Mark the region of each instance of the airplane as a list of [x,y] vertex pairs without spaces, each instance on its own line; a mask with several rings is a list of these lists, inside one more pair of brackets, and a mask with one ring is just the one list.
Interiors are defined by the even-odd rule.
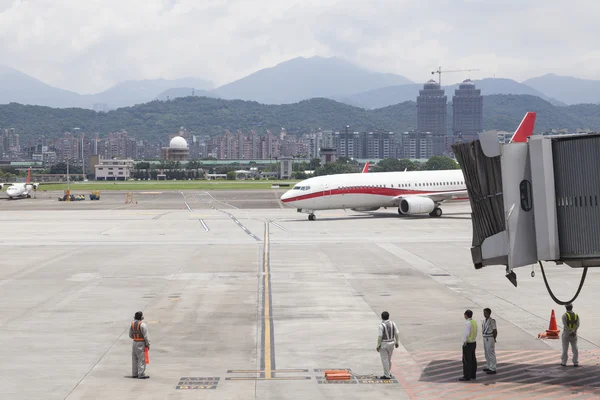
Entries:
[[[432,217],[440,217],[442,213],[441,204],[448,200],[468,200],[468,194],[461,169],[450,170],[365,173],[369,170],[367,164],[361,173],[339,174],[314,177],[301,181],[281,196],[281,202],[287,204],[308,215],[308,220],[312,221],[316,219],[315,210],[348,209],[355,211],[375,211],[382,207],[397,207],[400,215],[428,214]],[[528,112],[511,138],[511,142],[526,142],[528,137],[532,135],[536,116],[536,112]]]
[[[31,194],[37,190],[39,183],[30,183],[31,179],[31,166],[28,171],[27,179],[25,183],[14,183],[7,187],[6,191],[9,200],[17,198],[31,198]],[[4,188],[5,183],[0,183],[0,190]]]

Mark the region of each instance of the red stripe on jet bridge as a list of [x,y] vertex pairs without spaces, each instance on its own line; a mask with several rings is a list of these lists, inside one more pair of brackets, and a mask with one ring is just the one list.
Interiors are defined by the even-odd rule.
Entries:
[[307,194],[281,200],[281,201],[285,203],[327,196],[351,194],[361,194],[376,195],[394,197],[401,195],[431,195],[440,194],[458,191],[457,189],[452,190],[431,192],[396,188],[349,188],[347,189],[333,189],[329,191],[324,191]]

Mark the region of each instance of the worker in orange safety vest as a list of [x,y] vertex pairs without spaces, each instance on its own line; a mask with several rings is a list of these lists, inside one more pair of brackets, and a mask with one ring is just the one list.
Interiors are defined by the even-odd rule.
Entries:
[[133,339],[132,348],[132,378],[144,379],[148,379],[149,375],[145,375],[146,364],[145,357],[145,348],[150,348],[150,344],[147,326],[143,321],[144,317],[142,311],[135,312],[134,321],[130,324],[129,337]]

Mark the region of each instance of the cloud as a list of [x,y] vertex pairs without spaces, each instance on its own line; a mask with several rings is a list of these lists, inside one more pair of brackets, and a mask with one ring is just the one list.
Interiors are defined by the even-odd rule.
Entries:
[[55,86],[86,93],[101,91],[120,81],[130,79],[174,78],[196,76],[222,84],[297,56],[337,56],[373,70],[402,74],[416,81],[425,81],[438,66],[448,69],[480,69],[473,73],[448,74],[443,79],[449,83],[468,77],[481,78],[496,75],[520,80],[552,72],[600,80],[600,61],[595,38],[600,32],[594,17],[600,13],[600,4],[591,1],[521,0],[486,1],[480,0],[372,0],[368,2],[361,0],[126,0],[0,0],[0,54],[4,54],[2,62]]

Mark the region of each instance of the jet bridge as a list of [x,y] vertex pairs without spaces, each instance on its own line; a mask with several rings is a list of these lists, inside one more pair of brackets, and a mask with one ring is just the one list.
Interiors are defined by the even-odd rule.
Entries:
[[473,238],[471,251],[474,267],[478,269],[493,265],[502,265],[506,267],[507,278],[517,287],[517,280],[513,269],[539,263],[550,295],[559,304],[568,303],[557,300],[548,286],[541,261],[568,265],[575,268],[584,268],[582,279],[576,298],[583,284],[588,267],[600,267],[600,134],[585,134],[550,136],[531,136],[527,142],[500,144],[495,132],[480,134],[479,140],[451,146],[464,175],[472,210]]

